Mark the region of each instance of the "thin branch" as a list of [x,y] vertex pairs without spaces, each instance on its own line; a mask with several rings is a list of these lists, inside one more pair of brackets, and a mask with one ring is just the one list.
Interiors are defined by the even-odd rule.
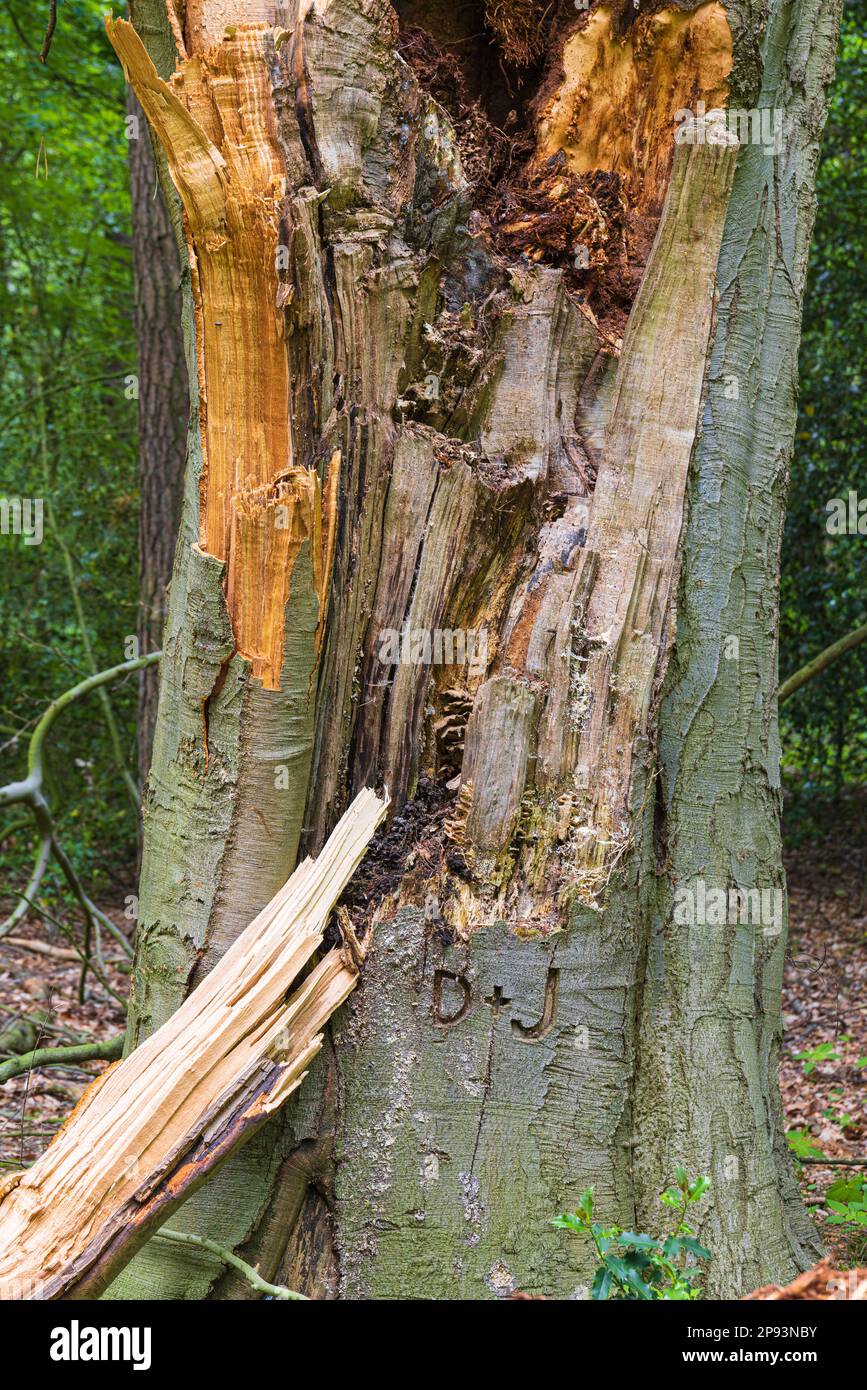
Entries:
[[38,56],[40,62],[44,64],[48,56],[57,21],[57,0],[50,0],[49,18],[42,46]]
[[157,1233],[157,1237],[179,1244],[192,1245],[205,1249],[242,1274],[254,1289],[277,1300],[286,1301],[310,1301],[305,1295],[282,1286],[272,1284],[262,1278],[254,1268],[230,1250],[209,1239],[190,1233],[163,1228]]
[[55,720],[70,704],[99,687],[123,676],[156,663],[162,655],[160,650],[117,665],[88,677],[56,698],[47,708],[39,720],[30,739],[28,751],[28,775],[25,781],[0,787],[0,807],[19,801],[29,801],[28,793],[40,791],[43,777],[43,749],[46,737]]
[[38,852],[32,873],[24,892],[20,897],[20,901],[10,914],[0,925],[0,939],[6,936],[26,914],[28,906],[27,900],[35,897],[40,887],[50,858],[52,847],[52,836],[43,834],[40,839]]
[[825,670],[830,664],[867,639],[867,622],[825,649],[808,663],[782,683],[778,690],[778,702],[782,702],[794,693],[810,680]]
[[122,368],[117,371],[85,378],[75,379],[47,388],[42,393],[38,390],[27,396],[0,424],[0,433],[4,432],[18,417],[27,414],[32,407],[33,401],[41,395],[47,397],[58,393],[70,391],[88,385],[104,383],[126,377],[128,373],[128,368]]
[[116,1060],[121,1057],[124,1043],[124,1035],[120,1035],[110,1040],[58,1047],[38,1048],[0,1064],[0,1085],[17,1076],[43,1066],[54,1065],[70,1065],[93,1060]]
[[83,950],[78,946],[71,930],[44,908],[35,902],[30,901],[29,905],[36,914],[56,927],[69,942],[82,964],[87,961],[88,967],[108,994],[112,996],[122,1009],[126,1009],[126,1003],[110,984],[98,966],[84,954]]
[[795,1161],[799,1164],[811,1164],[819,1166],[832,1167],[867,1167],[867,1158],[863,1159],[843,1159],[819,1158],[806,1158],[796,1157]]
[[[93,674],[98,674],[98,668],[90,637],[71,555],[61,530],[57,525],[50,494],[46,500],[46,508],[49,524],[63,556],[64,565],[87,661]],[[116,763],[129,793],[134,810],[138,812],[140,804],[138,788],[127,766],[122,747],[118,728],[109,697],[105,689],[101,688],[98,693]],[[47,425],[47,416],[43,391],[44,383],[41,374],[39,378],[40,402],[40,449],[44,481],[47,488],[50,477]]]
[[[28,773],[24,780],[0,786],[0,808],[19,802],[27,804],[33,812],[43,843],[47,842],[85,916],[85,933],[79,994],[83,995],[86,972],[92,965],[90,959],[91,932],[98,937],[100,922],[129,955],[133,950],[121,930],[92,903],[58,840],[49,806],[42,792],[44,769],[43,751],[47,735],[55,719],[73,701],[123,674],[147,667],[160,659],[161,652],[154,652],[95,674],[64,693],[49,705],[36,725],[28,745]],[[7,919],[0,927],[0,939],[9,934],[15,924],[11,917]],[[32,904],[31,892],[20,894],[23,901]],[[105,982],[100,972],[94,971],[101,983]],[[30,885],[37,874],[35,869]]]

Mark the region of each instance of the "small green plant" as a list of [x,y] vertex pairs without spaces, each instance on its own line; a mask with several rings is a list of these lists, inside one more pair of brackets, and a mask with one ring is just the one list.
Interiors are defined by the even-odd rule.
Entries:
[[839,1060],[839,1055],[833,1043],[823,1043],[812,1048],[794,1054],[794,1059],[802,1061],[804,1077],[808,1077],[819,1063],[831,1060]]
[[558,1216],[553,1223],[557,1228],[588,1234],[593,1242],[600,1263],[594,1274],[590,1292],[593,1300],[693,1300],[700,1297],[699,1271],[687,1262],[689,1255],[701,1260],[710,1258],[710,1252],[697,1241],[686,1220],[689,1207],[701,1200],[711,1184],[709,1178],[702,1176],[691,1183],[683,1168],[676,1168],[676,1184],[661,1194],[661,1203],[677,1212],[675,1226],[671,1235],[657,1237],[623,1230],[617,1225],[604,1226],[593,1220],[594,1189],[590,1187],[582,1193],[576,1211]]
[[828,1218],[828,1223],[833,1225],[850,1224],[867,1228],[867,1179],[859,1177],[852,1179],[839,1179],[830,1186],[826,1194],[826,1204],[831,1213]]
[[828,1225],[844,1226],[849,1254],[855,1264],[861,1264],[867,1254],[867,1178],[859,1176],[851,1179],[838,1179],[828,1189],[825,1196],[825,1203],[828,1210]]
[[857,1119],[847,1112],[839,1112],[832,1106],[827,1108],[822,1112],[823,1116],[835,1123],[845,1132],[850,1129],[855,1129],[859,1128],[859,1123]]
[[813,1143],[813,1137],[808,1127],[787,1131],[787,1141],[789,1149],[798,1159],[819,1158],[825,1158],[824,1152]]

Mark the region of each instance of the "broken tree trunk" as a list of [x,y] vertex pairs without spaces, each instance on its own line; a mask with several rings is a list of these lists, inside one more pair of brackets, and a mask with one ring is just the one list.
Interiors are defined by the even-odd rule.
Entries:
[[[387,786],[394,810],[348,904],[355,917],[378,924],[364,980],[299,1097],[179,1210],[172,1223],[234,1249],[266,1277],[323,1297],[496,1297],[513,1289],[572,1296],[588,1276],[588,1252],[549,1224],[591,1181],[605,1217],[648,1226],[675,1164],[711,1175],[715,1189],[700,1234],[713,1253],[707,1288],[728,1297],[812,1263],[816,1244],[788,1166],[775,1073],[785,938],[776,708],[776,582],[813,181],[839,7],[745,0],[545,7],[529,50],[504,5],[338,0],[187,4],[174,42],[163,5],[139,0],[133,13],[150,50],[122,20],[108,31],[164,150],[185,213],[189,341],[197,408],[161,679],[160,710],[148,798],[130,1045],[138,1045],[205,976],[289,869],[300,844],[315,850],[358,787]],[[143,1249],[109,1291],[109,1297],[250,1297],[232,1273],[181,1247]],[[742,902],[781,901],[767,922],[751,912],[705,913],[706,900]],[[711,110],[720,105],[758,116],[729,128]]]
[[215,1168],[273,1114],[300,1084],[323,1041],[322,1027],[354,988],[365,949],[347,926],[343,946],[330,949],[302,976],[321,946],[330,914],[385,813],[386,804],[371,792],[358,795],[315,861],[306,860],[232,946],[206,980],[165,1024],[124,1060],[109,1068],[88,1090],[60,1134],[31,1169],[6,1179],[0,1188],[0,1298],[91,1298],[97,1296],[153,1232]]

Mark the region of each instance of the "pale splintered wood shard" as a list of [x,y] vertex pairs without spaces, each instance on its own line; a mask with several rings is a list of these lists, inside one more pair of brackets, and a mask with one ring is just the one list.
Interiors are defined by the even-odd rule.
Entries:
[[387,804],[371,791],[363,791],[341,819],[316,860],[306,859],[178,1011],[131,1055],[113,1067],[88,1091],[59,1136],[33,1167],[9,1184],[0,1199],[0,1298],[15,1298],[19,1288],[37,1288],[39,1298],[94,1297],[130,1258],[157,1225],[300,1084],[322,1041],[322,1026],[355,986],[360,945],[352,936],[344,947],[329,950],[291,994],[296,980],[321,945],[329,915],[385,813]]

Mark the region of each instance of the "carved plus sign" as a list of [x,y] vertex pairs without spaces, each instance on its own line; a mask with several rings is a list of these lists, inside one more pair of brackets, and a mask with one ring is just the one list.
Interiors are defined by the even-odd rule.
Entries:
[[487,997],[484,1002],[490,1006],[495,1014],[499,1014],[502,1009],[513,1001],[505,996],[500,986],[496,985],[491,996]]

